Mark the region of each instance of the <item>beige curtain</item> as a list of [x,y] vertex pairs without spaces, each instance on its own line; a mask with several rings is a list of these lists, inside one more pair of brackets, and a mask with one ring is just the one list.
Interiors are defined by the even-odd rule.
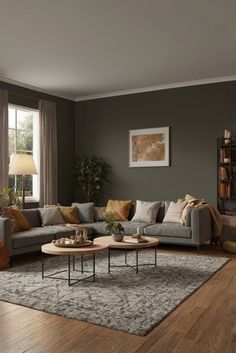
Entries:
[[9,160],[9,156],[8,135],[8,93],[6,90],[0,89],[0,192],[4,187],[8,187],[8,178]]
[[46,204],[55,204],[58,202],[57,197],[57,127],[56,108],[56,104],[52,102],[41,100],[39,103],[40,127],[40,206],[44,206]]

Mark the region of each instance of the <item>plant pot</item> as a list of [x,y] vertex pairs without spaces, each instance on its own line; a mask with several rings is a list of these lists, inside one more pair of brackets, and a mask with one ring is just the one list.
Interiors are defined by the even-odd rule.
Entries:
[[124,235],[122,234],[112,234],[112,237],[114,241],[118,242],[122,242]]

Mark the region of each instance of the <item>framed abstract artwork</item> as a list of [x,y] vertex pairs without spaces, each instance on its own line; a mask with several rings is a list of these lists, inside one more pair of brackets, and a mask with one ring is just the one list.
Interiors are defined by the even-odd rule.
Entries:
[[148,167],[165,166],[169,166],[169,127],[159,127],[161,128],[138,129],[129,131],[129,167]]

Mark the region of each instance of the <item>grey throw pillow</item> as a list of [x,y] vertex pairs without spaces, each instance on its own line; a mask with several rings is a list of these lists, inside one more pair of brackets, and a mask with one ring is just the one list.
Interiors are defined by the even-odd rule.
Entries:
[[93,202],[85,203],[79,203],[75,202],[71,204],[73,205],[71,206],[79,208],[78,209],[78,216],[81,223],[90,223],[94,222],[94,204]]
[[56,208],[39,208],[39,210],[42,222],[42,226],[51,226],[61,224],[65,224],[58,207],[54,207]]
[[104,221],[104,213],[106,209],[106,207],[94,207],[94,219],[96,222],[103,221]]

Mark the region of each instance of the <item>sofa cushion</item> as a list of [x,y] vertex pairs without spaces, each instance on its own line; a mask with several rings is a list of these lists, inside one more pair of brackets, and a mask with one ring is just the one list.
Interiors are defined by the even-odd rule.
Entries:
[[10,218],[12,221],[12,230],[13,232],[17,232],[26,230],[30,229],[30,224],[21,211],[17,206],[12,206],[3,209],[3,214],[2,216],[6,218]]
[[77,207],[63,206],[59,206],[59,210],[65,223],[78,224],[80,223],[78,216]]
[[94,220],[95,222],[104,221],[104,213],[106,209],[106,207],[94,207]]
[[190,227],[183,226],[182,224],[178,223],[156,223],[156,224],[148,226],[144,228],[144,233],[145,235],[158,236],[170,237],[185,238],[191,238],[192,232]]
[[163,201],[161,201],[159,209],[157,214],[156,221],[156,222],[161,223],[163,221],[165,214],[165,202]]
[[[135,233],[136,233],[138,227],[140,230],[140,232],[142,232],[144,227],[145,227],[151,224],[150,223],[140,222],[121,221],[117,221],[114,223],[119,223],[123,226],[125,235],[126,234],[131,235]],[[107,235],[108,233],[105,228],[106,224],[105,222],[95,222],[93,223],[85,224],[85,225],[89,230],[90,226],[93,230],[93,234],[96,235]]]
[[157,216],[158,212],[161,202],[159,201],[153,202],[149,202],[137,200],[136,205],[136,210],[134,216],[131,221],[134,222],[140,222],[155,223],[156,221]]
[[77,207],[78,217],[80,222],[83,223],[90,223],[94,222],[94,204],[93,202],[83,203],[73,202],[72,205],[73,207]]
[[117,221],[127,221],[129,216],[130,211],[133,201],[131,200],[124,200],[126,201],[120,200],[109,200],[107,204],[105,212],[112,212],[113,214],[113,219]]
[[59,210],[58,207],[52,208],[40,208],[39,210],[42,222],[42,226],[51,226],[65,223]]
[[21,211],[23,212],[22,213],[28,221],[30,223],[31,227],[40,227],[41,225],[41,221],[40,214],[38,209],[25,209]]
[[95,223],[91,223],[83,224],[83,226],[86,226],[88,230],[88,234],[89,234],[89,230],[90,228],[92,229],[92,233],[95,235],[100,234],[107,234],[107,231],[105,229],[106,223],[104,222],[93,222]]
[[[59,238],[67,235],[71,235],[75,234],[75,230],[68,227],[62,226],[54,226],[57,232],[57,234],[56,238]],[[87,223],[89,224],[82,224],[84,225],[82,226],[87,228],[88,235],[93,235],[94,231],[92,225],[91,227],[91,223]]]
[[180,222],[183,210],[184,209],[186,205],[186,201],[174,202],[172,200],[168,208],[165,216],[163,220],[163,223],[167,223],[174,222],[172,223]]
[[132,235],[136,233],[137,232],[137,228],[139,228],[140,235],[144,233],[144,228],[150,225],[150,223],[144,222],[139,222],[131,221],[133,222],[126,221],[120,222],[124,229],[124,234],[128,235]]
[[53,227],[34,227],[29,230],[25,231],[22,231],[12,235],[12,244],[14,249],[26,247],[31,246],[38,245],[50,242],[54,239],[56,234],[53,229]]

